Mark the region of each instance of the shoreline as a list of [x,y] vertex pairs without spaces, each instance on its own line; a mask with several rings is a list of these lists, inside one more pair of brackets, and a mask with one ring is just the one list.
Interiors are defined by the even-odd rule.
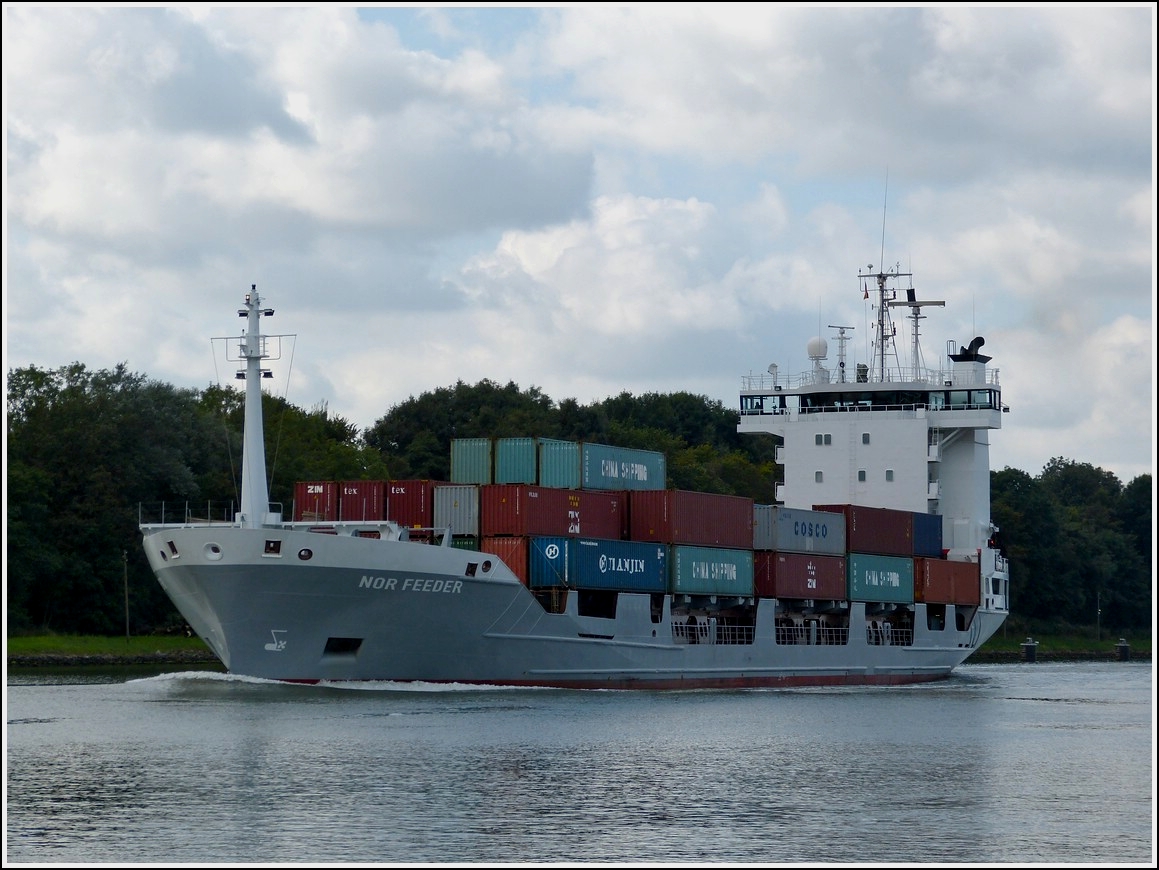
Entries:
[[145,653],[127,655],[105,654],[64,654],[52,653],[7,655],[7,668],[65,667],[155,665],[220,664],[216,656],[210,651],[184,651]]
[[[210,651],[189,651],[126,655],[104,654],[75,655],[49,653],[7,656],[7,668],[32,669],[46,667],[68,668],[77,667],[114,667],[140,665],[184,665],[221,664]],[[1045,651],[1040,648],[1036,653],[1035,662],[1086,661],[1120,662],[1117,652],[1096,651],[1078,652],[1069,651],[1061,652]],[[967,659],[966,664],[1024,662],[1020,651],[993,651],[989,652],[976,652]],[[1151,661],[1151,651],[1131,651],[1127,661]]]

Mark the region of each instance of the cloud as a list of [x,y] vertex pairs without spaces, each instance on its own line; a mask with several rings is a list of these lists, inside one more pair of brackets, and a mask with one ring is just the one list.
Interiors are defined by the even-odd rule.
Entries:
[[[870,263],[912,272],[922,298],[946,302],[923,310],[921,343],[928,360],[944,356],[947,343],[985,334],[1012,410],[992,439],[995,458],[1034,473],[1056,454],[1132,476],[1154,468],[1154,11],[1144,7],[813,8],[754,4],[593,6],[545,8],[105,7],[5,6],[6,159],[5,350],[7,367],[118,364],[179,385],[202,386],[217,376],[206,338],[229,332],[240,295],[254,283],[279,314],[271,327],[299,334],[288,385],[290,401],[329,408],[364,427],[411,394],[482,378],[540,387],[551,397],[591,401],[624,392],[691,390],[735,407],[741,376],[776,361],[784,372],[806,368],[806,341],[851,325],[850,355],[867,358],[871,319],[856,272]],[[911,324],[899,323],[903,354]]]

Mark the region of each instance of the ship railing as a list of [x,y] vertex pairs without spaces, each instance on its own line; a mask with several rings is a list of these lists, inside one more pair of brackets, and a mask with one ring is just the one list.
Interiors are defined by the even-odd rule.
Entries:
[[909,628],[901,628],[893,626],[887,623],[871,624],[866,626],[866,640],[869,645],[876,646],[913,646],[913,630]]
[[684,644],[703,644],[752,645],[755,637],[755,627],[749,622],[732,622],[725,618],[711,617],[690,623],[680,620],[674,620],[672,624],[673,643]]
[[817,633],[817,643],[823,645],[848,645],[848,627],[819,626]]
[[672,626],[673,643],[694,644],[710,644],[715,642],[715,625],[710,625],[707,621],[688,623],[681,621],[673,621]]
[[779,625],[775,627],[775,636],[777,645],[847,645],[849,632],[848,627],[840,626],[832,626],[819,624],[814,627],[807,624]]
[[[865,383],[869,382],[845,375],[844,379],[832,372],[809,370],[793,375],[751,374],[742,376],[742,390],[748,392],[766,392],[771,395],[784,390],[796,390],[804,387]],[[923,384],[941,387],[957,385],[952,370],[903,367],[891,369],[883,379],[874,374],[872,383]],[[967,387],[985,385],[997,387],[1000,383],[999,368],[986,368],[981,382],[974,380],[959,386]]]
[[915,413],[919,410],[934,411],[984,411],[997,410],[996,406],[986,403],[958,403],[933,406],[926,402],[908,403],[870,403],[856,402],[851,404],[792,408],[786,407],[766,408],[758,406],[741,408],[740,416],[775,416],[780,415],[794,417],[799,415],[891,411],[910,413]]
[[753,625],[742,623],[734,624],[727,621],[718,623],[716,631],[716,644],[732,644],[741,645],[753,643],[755,630]]
[[236,501],[203,502],[163,502],[143,502],[138,504],[138,526],[149,526],[178,525],[184,526],[205,525],[238,525],[235,518],[239,509]]

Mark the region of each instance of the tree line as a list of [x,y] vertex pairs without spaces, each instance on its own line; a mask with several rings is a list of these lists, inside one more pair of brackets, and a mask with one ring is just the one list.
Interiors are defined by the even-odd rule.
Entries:
[[[241,391],[212,384],[203,389],[178,388],[129,371],[124,364],[97,372],[75,362],[54,371],[33,366],[10,370],[7,377],[6,550],[6,621],[8,633],[145,634],[179,629],[183,622],[152,575],[140,544],[141,505],[238,503],[244,397]],[[669,487],[746,496],[761,504],[774,503],[778,469],[774,459],[775,438],[738,435],[738,413],[717,401],[685,392],[622,394],[583,406],[573,398],[556,402],[537,389],[485,381],[435,389],[395,405],[364,432],[322,404],[305,409],[266,393],[263,398],[270,497],[289,513],[296,482],[313,480],[398,479],[449,480],[450,444],[453,438],[535,436],[660,451],[666,455]],[[1141,475],[1124,486],[1113,474],[1085,463],[1055,458],[1036,476],[1010,468],[992,473],[992,517],[1012,569],[1012,615],[1053,628],[1101,623],[1109,631],[1135,629],[1151,624],[1152,476]]]

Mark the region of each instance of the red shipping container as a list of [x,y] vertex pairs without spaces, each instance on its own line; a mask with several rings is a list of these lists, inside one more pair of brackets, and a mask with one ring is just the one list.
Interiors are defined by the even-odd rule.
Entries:
[[672,489],[666,490],[633,490],[628,492],[630,540],[731,548],[752,549],[753,537],[754,502],[752,498]]
[[480,538],[479,550],[499,557],[521,581],[524,585],[528,586],[529,568],[529,538],[525,536],[496,536]]
[[385,518],[407,528],[431,528],[433,524],[434,510],[433,506],[434,500],[433,493],[435,482],[427,479],[413,479],[411,480],[393,480],[387,481],[385,493],[384,514]]
[[628,494],[622,491],[590,490],[563,490],[567,493],[568,509],[572,521],[569,525],[576,531],[569,531],[569,535],[592,538],[620,540],[625,538],[628,521]]
[[294,522],[315,522],[319,521],[332,522],[337,519],[338,483],[333,481],[311,481],[295,483],[294,508]]
[[582,491],[522,484],[489,484],[480,487],[480,534],[485,537],[504,535],[527,536],[580,536],[619,539],[622,532],[623,494],[618,492]]
[[847,552],[895,556],[913,556],[913,515],[910,511],[845,504],[841,505],[813,505],[814,510],[840,513],[844,514],[846,521],[846,542]]
[[934,604],[979,605],[981,597],[979,564],[972,562],[953,561],[920,557],[915,559],[915,601]]
[[774,551],[755,551],[754,556],[754,584],[756,597],[775,598],[829,600],[843,600],[846,596],[846,560],[842,556]]
[[384,518],[385,494],[386,481],[380,480],[341,481],[339,489],[338,519],[342,521],[379,521]]
[[479,487],[479,520],[480,536],[487,537],[506,535],[518,536],[541,535],[567,535],[567,519],[566,490],[523,484],[487,484]]

